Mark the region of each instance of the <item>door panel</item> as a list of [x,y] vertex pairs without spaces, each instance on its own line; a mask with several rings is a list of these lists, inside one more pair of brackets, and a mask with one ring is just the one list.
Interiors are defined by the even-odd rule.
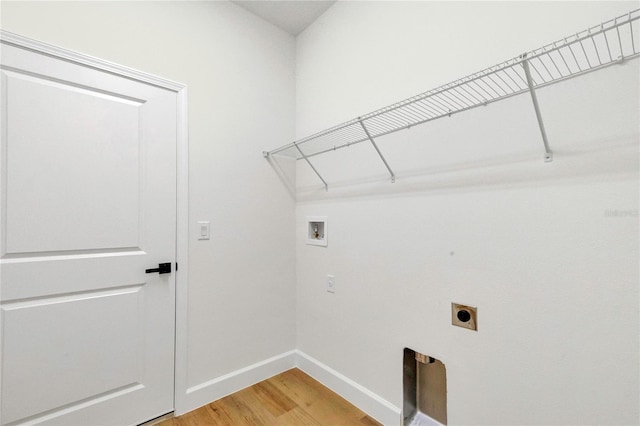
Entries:
[[6,115],[7,139],[10,143],[6,164],[7,181],[6,230],[6,253],[44,252],[86,249],[138,247],[140,151],[140,110],[143,103],[41,78],[5,71],[3,75],[9,108]]
[[123,425],[140,423],[173,410],[174,333],[175,327],[175,274],[145,274],[145,269],[175,260],[176,232],[176,92],[10,45],[3,45],[2,56],[1,178],[0,239],[1,269],[0,306],[2,363],[0,372],[1,400],[0,424]]
[[[7,392],[3,416],[5,422],[10,422],[72,404],[85,398],[89,395],[98,395],[127,386],[138,385],[143,377],[140,341],[142,316],[140,295],[141,286],[97,292],[90,295],[85,293],[4,304],[4,337],[8,343],[3,356],[5,373],[3,379]],[[50,350],[56,347],[64,347],[64,350]]]
[[29,283],[29,285],[0,285],[0,300],[7,301],[31,298],[45,297],[51,294],[52,283],[55,283],[55,293],[61,294],[96,291],[102,289],[140,284],[153,277],[144,275],[144,271],[148,264],[148,254],[142,250],[120,251],[104,253],[74,254],[54,255],[33,257],[29,256],[2,259],[2,283]]

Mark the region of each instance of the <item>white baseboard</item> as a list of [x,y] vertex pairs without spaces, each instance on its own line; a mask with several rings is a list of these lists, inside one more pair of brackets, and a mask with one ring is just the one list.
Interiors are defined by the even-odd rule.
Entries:
[[303,352],[296,350],[292,350],[189,388],[184,397],[179,399],[180,403],[175,410],[175,416],[180,415],[188,412],[288,370],[297,367],[384,425],[399,425],[401,421],[401,409],[392,404],[359,384]]
[[375,419],[385,425],[401,425],[401,409],[394,405],[352,380],[317,360],[300,351],[296,350],[296,363],[298,368],[326,386]]
[[295,367],[296,365],[296,351],[292,350],[216,378],[189,388],[187,390],[180,407],[176,407],[175,414],[180,415],[198,408],[271,377]]

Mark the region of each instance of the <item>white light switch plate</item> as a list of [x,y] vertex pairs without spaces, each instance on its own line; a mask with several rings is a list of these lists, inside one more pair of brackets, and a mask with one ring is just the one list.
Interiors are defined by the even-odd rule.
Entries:
[[335,276],[333,275],[327,275],[327,292],[334,293],[335,293]]
[[208,221],[199,221],[198,224],[198,240],[209,240],[210,238],[210,222]]

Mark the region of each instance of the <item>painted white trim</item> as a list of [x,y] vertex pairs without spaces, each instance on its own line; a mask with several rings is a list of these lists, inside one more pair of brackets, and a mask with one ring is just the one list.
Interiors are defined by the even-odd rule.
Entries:
[[183,395],[177,394],[176,416],[184,414],[288,370],[297,367],[369,415],[385,425],[399,425],[401,421],[401,409],[392,404],[373,392],[312,357],[298,350],[292,350],[223,375],[202,383],[189,387]]
[[298,368],[306,373],[375,419],[385,425],[397,425],[401,424],[401,409],[349,378],[301,351],[296,350],[296,364]]
[[188,303],[187,299],[188,289],[188,201],[189,197],[188,174],[188,135],[187,86],[176,82],[124,66],[26,37],[0,29],[0,43],[17,47],[116,75],[172,91],[177,93],[177,144],[176,148],[177,186],[177,205],[176,262],[181,266],[175,275],[176,297],[176,314],[174,398],[174,408],[183,407],[187,385],[187,340],[188,320],[187,315]]
[[179,92],[185,88],[185,85],[131,68],[78,52],[26,37],[4,30],[0,30],[0,41],[5,44],[11,45],[41,53],[60,59],[114,74],[170,90],[175,92]]
[[191,387],[187,389],[185,400],[180,410],[176,410],[175,414],[180,415],[195,409],[274,376],[295,367],[296,365],[296,351],[292,350],[229,373],[200,384]]
[[187,88],[185,87],[178,92],[178,141],[182,140],[186,143],[178,143],[177,150],[177,209],[176,260],[178,267],[175,276],[176,280],[175,303],[176,308],[175,317],[175,327],[174,408],[175,412],[185,412],[186,402],[188,367],[188,268],[189,228],[189,160],[188,143]]

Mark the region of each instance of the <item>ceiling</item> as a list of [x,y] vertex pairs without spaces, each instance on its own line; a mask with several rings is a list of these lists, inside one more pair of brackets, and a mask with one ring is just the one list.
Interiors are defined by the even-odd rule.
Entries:
[[275,0],[230,0],[234,3],[262,18],[294,36],[296,36],[304,30],[330,7],[337,0],[287,0],[283,1]]

